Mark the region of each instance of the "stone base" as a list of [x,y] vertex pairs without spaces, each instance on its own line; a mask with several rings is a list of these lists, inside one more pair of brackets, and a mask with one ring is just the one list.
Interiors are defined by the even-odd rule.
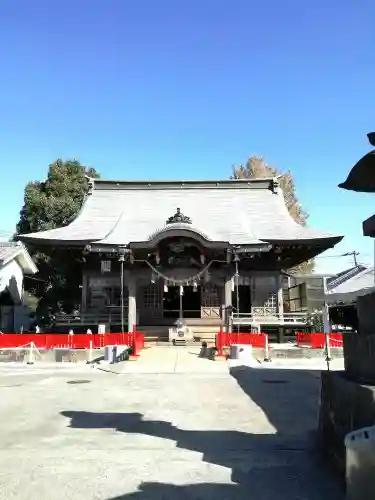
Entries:
[[360,384],[349,379],[347,373],[343,372],[322,372],[321,379],[321,402],[319,420],[319,436],[322,448],[333,466],[337,470],[345,477],[345,462],[346,452],[344,441],[346,434],[352,431],[367,426],[375,425],[375,386],[366,385]]

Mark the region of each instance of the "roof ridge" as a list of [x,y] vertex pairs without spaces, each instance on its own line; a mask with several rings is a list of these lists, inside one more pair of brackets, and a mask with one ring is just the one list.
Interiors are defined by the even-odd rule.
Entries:
[[14,247],[14,248],[19,247],[23,245],[22,242],[18,241],[14,242],[15,241],[10,241],[6,242],[0,242],[0,247],[6,248],[5,247],[11,248]]
[[349,269],[330,281],[327,285],[328,290],[332,290],[340,285],[361,274],[365,272],[366,271],[370,271],[371,269],[370,267],[360,265],[358,265],[350,269]]
[[114,179],[92,178],[87,178],[95,183],[106,182],[142,183],[204,183],[228,182],[227,183],[262,181],[267,180],[271,180],[275,179],[275,176],[266,176],[262,177],[252,178],[230,179],[225,178],[203,179],[121,179]]
[[279,191],[279,182],[277,178],[271,178],[248,179],[238,179],[234,180],[230,179],[220,180],[186,180],[176,180],[170,181],[166,180],[144,181],[136,181],[96,180],[90,184],[89,194],[94,194],[100,191],[142,191],[146,192],[155,190],[162,191],[169,191],[178,189],[182,189],[188,191],[194,191],[205,190],[209,191],[216,190],[242,190],[246,191],[251,190],[256,190],[269,191],[275,194]]

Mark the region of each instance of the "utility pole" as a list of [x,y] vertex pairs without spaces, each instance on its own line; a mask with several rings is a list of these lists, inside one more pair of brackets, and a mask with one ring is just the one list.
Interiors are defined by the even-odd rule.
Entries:
[[343,256],[352,256],[354,260],[354,266],[357,266],[358,264],[357,260],[357,256],[361,254],[360,253],[355,251],[356,250],[349,252],[348,252],[342,255]]
[[325,340],[326,360],[327,366],[327,370],[330,370],[331,353],[330,346],[330,338],[329,336],[330,330],[329,307],[327,301],[327,277],[323,277],[324,300],[323,313],[323,325]]

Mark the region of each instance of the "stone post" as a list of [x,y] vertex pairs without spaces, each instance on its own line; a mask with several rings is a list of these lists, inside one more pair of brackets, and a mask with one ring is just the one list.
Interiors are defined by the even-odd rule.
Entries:
[[129,272],[127,281],[128,291],[128,331],[131,332],[136,328],[136,300],[136,278],[133,272]]
[[277,283],[277,311],[281,321],[282,320],[283,320],[284,309],[283,304],[283,276],[281,273],[276,277]]
[[284,318],[283,295],[283,276],[280,272],[276,277],[277,289],[277,311],[280,323],[278,334],[278,341],[281,343],[284,339],[284,327],[280,324],[283,322]]

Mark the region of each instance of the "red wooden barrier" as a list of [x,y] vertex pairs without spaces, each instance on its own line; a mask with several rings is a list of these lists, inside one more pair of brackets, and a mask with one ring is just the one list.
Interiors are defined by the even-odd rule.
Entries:
[[[297,345],[300,347],[323,348],[325,347],[325,334],[320,332],[310,333],[306,333],[298,332],[296,333]],[[343,335],[340,333],[329,333],[328,338],[329,336],[329,343],[331,347],[342,347],[343,343]]]
[[297,345],[300,346],[311,346],[312,344],[312,333],[300,332],[296,332]]
[[104,347],[108,345],[116,345],[125,344],[133,347],[133,353],[137,353],[144,348],[145,338],[143,333],[139,332],[126,332],[122,333],[108,333],[103,335],[95,334],[73,334],[75,335],[49,333],[45,334],[4,334],[0,335],[0,349],[4,349],[17,347],[21,347],[33,342],[37,348],[42,349],[64,348],[79,349],[86,349],[90,348],[90,342],[92,342],[92,347],[97,348]]
[[267,334],[263,333],[246,333],[234,332],[230,333],[224,332],[221,329],[216,336],[216,347],[218,351],[219,355],[221,355],[224,347],[228,347],[234,344],[242,344],[251,345],[254,347],[265,348],[266,344],[266,338]]

